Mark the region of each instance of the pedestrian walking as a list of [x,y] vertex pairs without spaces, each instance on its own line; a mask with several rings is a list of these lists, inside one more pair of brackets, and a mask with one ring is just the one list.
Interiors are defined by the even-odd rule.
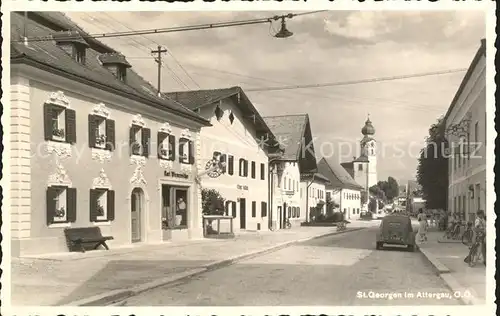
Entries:
[[420,208],[417,217],[417,219],[419,223],[419,227],[418,231],[419,239],[421,242],[427,241],[427,235],[426,237],[427,229],[427,217],[422,208]]
[[484,264],[486,264],[486,241],[485,237],[486,231],[486,221],[485,214],[483,210],[479,210],[476,214],[476,220],[475,218],[474,228],[476,236],[480,241],[480,245],[479,249],[480,253],[480,257],[482,258]]

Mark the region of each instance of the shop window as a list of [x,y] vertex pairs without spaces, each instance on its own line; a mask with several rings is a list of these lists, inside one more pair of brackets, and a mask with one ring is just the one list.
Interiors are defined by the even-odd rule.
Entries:
[[248,161],[242,158],[240,158],[239,163],[239,176],[243,177],[247,177],[248,175]]
[[98,148],[113,151],[115,147],[115,121],[96,115],[89,115],[88,121],[89,127],[89,148]]
[[252,201],[252,208],[251,213],[252,211],[252,217],[255,218],[256,216],[257,209],[256,208],[256,201]]
[[113,221],[115,213],[115,196],[114,191],[103,188],[90,189],[90,222],[98,222]]
[[161,188],[162,192],[163,205],[162,209],[163,229],[176,229],[187,228],[188,224],[188,215],[189,211],[188,198],[188,189],[186,188],[174,186],[163,184]]
[[45,140],[50,141],[63,142],[72,144],[76,142],[76,114],[74,110],[70,109],[50,103],[46,103],[44,106],[44,125]]
[[255,161],[252,161],[251,164],[251,178],[254,179],[256,178],[256,165]]
[[138,156],[149,157],[150,149],[150,140],[151,130],[137,125],[132,125],[129,131],[129,135],[130,147],[131,155]]
[[158,146],[158,158],[164,160],[174,161],[175,159],[175,151],[176,145],[175,136],[167,133],[165,132],[158,132],[157,134]]
[[187,138],[181,137],[179,140],[179,162],[182,164],[194,164],[194,151],[193,142]]
[[265,180],[265,165],[266,164],[262,163],[260,165],[260,178],[261,180]]
[[48,186],[46,193],[46,203],[47,225],[57,224],[62,223],[70,223],[76,221],[76,189],[63,186]]
[[263,202],[265,201],[261,202],[261,217],[267,217],[267,202]]
[[234,173],[234,157],[231,155],[229,155],[228,158],[227,168],[228,172],[229,175],[233,175]]

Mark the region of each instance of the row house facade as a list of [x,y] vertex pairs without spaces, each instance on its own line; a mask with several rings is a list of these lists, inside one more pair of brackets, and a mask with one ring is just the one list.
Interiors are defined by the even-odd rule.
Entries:
[[[269,191],[270,175],[269,164],[270,156],[278,149],[274,140],[274,135],[242,89],[238,86],[224,89],[205,90],[167,93],[167,96],[194,111],[211,122],[212,126],[201,130],[201,153],[200,160],[203,167],[209,171],[213,160],[225,163],[224,172],[213,176],[209,173],[199,179],[203,188],[216,190],[225,200],[225,214],[233,217],[233,231],[237,232],[241,230],[260,231],[269,229],[269,205],[270,195]],[[220,230],[227,232],[229,223],[221,222]]]
[[311,216],[314,214],[321,214],[326,215],[326,187],[329,183],[328,179],[320,173],[305,173],[301,175],[301,188],[304,194],[301,199],[301,205],[303,209],[307,210],[306,215],[310,221],[312,220]]
[[270,209],[270,225],[275,229],[280,229],[284,228],[287,220],[297,224],[308,220],[308,210],[312,203],[311,198],[307,191],[310,186],[310,181],[305,186],[302,176],[308,174],[315,173],[317,168],[311,128],[308,114],[298,114],[296,115],[290,115],[272,116],[264,117],[265,121],[275,136],[278,143],[283,151],[282,155],[275,157],[270,160],[270,168],[272,176],[270,188],[271,192]]
[[10,131],[11,144],[10,161],[10,206],[12,250],[14,256],[68,251],[63,230],[69,227],[100,227],[103,235],[113,236],[110,246],[128,245],[134,242],[155,243],[167,240],[198,238],[202,236],[200,205],[200,188],[194,179],[200,167],[200,129],[211,124],[207,120],[171,100],[157,96],[153,87],[134,72],[123,56],[96,40],[83,36],[84,32],[62,14],[54,12],[29,13],[27,21],[20,13],[11,13],[11,37],[13,41],[23,38],[19,31],[25,29],[28,36],[48,37],[52,40],[13,43],[11,48]]
[[365,188],[357,183],[344,167],[340,164],[335,162],[333,158],[328,159],[323,157],[318,163],[318,170],[330,181],[326,186],[327,193],[332,201],[337,204],[340,211],[344,213],[346,219],[355,219],[360,217],[362,209],[361,197]]
[[486,99],[486,41],[483,39],[479,48],[444,118],[447,138],[450,149],[448,172],[449,179],[448,198],[448,211],[459,214],[464,220],[473,221],[478,210],[485,210],[486,198],[487,122]]

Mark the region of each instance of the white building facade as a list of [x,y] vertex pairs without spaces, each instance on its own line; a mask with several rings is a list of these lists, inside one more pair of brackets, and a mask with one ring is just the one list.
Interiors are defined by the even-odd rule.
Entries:
[[[268,208],[269,190],[268,145],[260,143],[261,135],[272,138],[271,133],[243,91],[238,87],[225,89],[198,91],[174,92],[165,95],[193,110],[201,116],[209,120],[212,126],[204,128],[200,133],[201,149],[200,160],[203,169],[209,169],[214,159],[226,163],[223,174],[213,174],[209,172],[200,177],[202,190],[215,189],[225,200],[225,214],[233,217],[233,231],[246,230],[256,231],[269,229],[269,212]],[[221,231],[227,230],[229,222],[221,222]]]
[[448,142],[450,146],[450,152],[448,170],[449,178],[448,201],[448,210],[461,215],[466,221],[473,221],[478,210],[485,210],[486,192],[486,126],[487,122],[486,103],[486,41],[482,40],[481,45],[472,62],[445,116],[445,120]]
[[304,215],[310,221],[309,215],[315,213],[314,209],[316,208],[316,214],[326,214],[326,186],[329,182],[328,179],[321,174],[317,173],[313,174],[303,174],[301,177],[301,188],[302,192],[301,203],[301,209],[307,210]]

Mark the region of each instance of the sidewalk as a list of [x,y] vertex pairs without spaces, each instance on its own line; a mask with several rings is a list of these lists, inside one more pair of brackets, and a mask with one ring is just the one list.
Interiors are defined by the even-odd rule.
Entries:
[[430,231],[428,234],[428,241],[423,243],[418,243],[420,250],[435,267],[438,271],[441,277],[453,291],[459,291],[463,293],[468,290],[473,296],[473,298],[464,298],[465,304],[476,305],[485,304],[486,300],[486,267],[480,262],[475,267],[470,267],[463,261],[468,253],[468,247],[464,245],[460,242],[454,241],[445,242],[442,238],[444,232]]
[[[12,258],[12,305],[65,305],[80,300],[126,289],[153,282],[161,284],[161,280],[178,278],[205,271],[209,268],[215,268],[221,264],[228,264],[240,257],[277,248],[284,247],[294,242],[335,233],[337,228],[327,227],[296,227],[291,229],[272,232],[245,232],[238,235],[233,239],[224,240],[206,239],[177,243],[168,243],[134,246],[112,249],[108,251],[100,250],[83,253],[64,253],[34,257]],[[349,233],[350,230],[373,226],[369,224],[353,222],[344,233]]]

